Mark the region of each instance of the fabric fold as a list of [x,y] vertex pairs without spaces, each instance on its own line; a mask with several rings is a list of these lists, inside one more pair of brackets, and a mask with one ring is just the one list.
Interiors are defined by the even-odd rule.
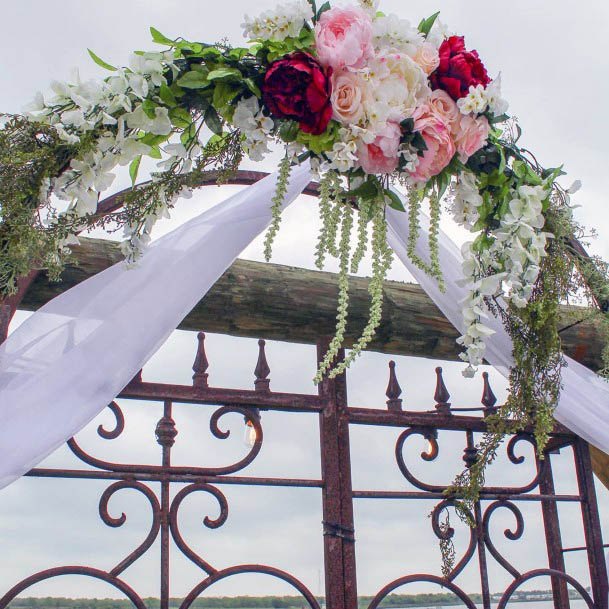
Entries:
[[[566,365],[562,372],[562,389],[558,406],[555,411],[555,418],[573,432],[604,452],[609,454],[609,384],[595,373],[566,355]],[[388,241],[397,256],[454,327],[460,332],[464,331],[461,304],[467,295],[467,289],[457,283],[463,277],[461,252],[452,239],[441,230],[439,236],[439,256],[445,284],[445,292],[441,292],[436,281],[412,263],[406,254],[409,231],[408,213],[387,209]],[[496,332],[485,340],[487,346],[485,359],[506,378],[513,364],[511,339],[499,319],[490,314],[485,324]],[[424,260],[429,262],[428,245],[429,217],[421,212],[421,229],[415,252]],[[402,198],[407,209],[406,201]]]
[[[81,429],[106,407],[143,366],[242,251],[270,224],[272,199],[278,175],[274,174],[239,192],[154,242],[133,269],[121,262],[92,277],[50,301],[16,329],[0,347],[0,488],[9,484],[33,467]],[[311,180],[308,165],[292,169],[284,207],[294,201]]]

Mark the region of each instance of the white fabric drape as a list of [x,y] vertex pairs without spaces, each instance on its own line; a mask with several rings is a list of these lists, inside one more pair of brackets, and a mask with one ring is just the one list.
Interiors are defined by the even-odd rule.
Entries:
[[[555,414],[558,421],[587,441],[605,452],[609,452],[609,384],[589,369],[566,356],[567,365],[562,372],[563,388]],[[449,236],[441,232],[439,238],[440,262],[446,287],[445,293],[440,291],[436,281],[414,265],[407,256],[408,224],[408,214],[390,209],[387,214],[389,243],[398,257],[447,318],[459,332],[464,332],[460,303],[466,298],[467,290],[456,283],[463,277],[461,269],[462,257],[459,249]],[[512,362],[512,343],[500,320],[490,315],[484,323],[496,332],[486,339],[487,348],[485,357],[490,364],[507,378]],[[429,228],[429,218],[421,213],[421,231],[416,250],[421,259],[429,262],[427,239]]]
[[[129,269],[120,262],[55,298],[26,320],[0,347],[0,489],[20,477],[87,424],[114,398],[163,343],[174,329],[249,243],[268,226],[271,218],[270,202],[275,190],[275,174],[243,190],[154,242],[135,268]],[[293,170],[284,206],[292,202],[310,181],[309,168],[302,166]]]
[[[0,347],[0,488],[17,479],[86,425],[111,401],[155,352],[243,249],[270,223],[270,200],[277,181],[275,174],[242,191],[153,243],[136,268],[128,269],[120,263],[78,285],[54,299],[26,320]],[[605,452],[609,452],[609,385],[588,369],[568,358],[568,366],[563,373],[564,387],[556,414],[560,422]],[[461,276],[461,252],[446,234],[440,234],[440,259],[446,283],[446,292],[440,292],[435,281],[413,265],[407,257],[408,214],[390,210],[387,215],[389,242],[397,255],[454,326],[463,331],[460,303],[467,293],[456,283]],[[511,342],[500,321],[490,316],[488,323],[497,332],[487,340],[487,360],[507,377],[511,364]],[[302,191],[310,180],[309,169],[300,167],[293,170],[284,207],[290,204]],[[428,219],[423,215],[417,252],[424,260],[427,256]]]

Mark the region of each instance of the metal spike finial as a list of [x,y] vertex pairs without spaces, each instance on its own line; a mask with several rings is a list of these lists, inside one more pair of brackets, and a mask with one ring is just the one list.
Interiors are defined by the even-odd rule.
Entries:
[[481,402],[485,408],[484,409],[484,415],[489,416],[496,413],[497,409],[495,406],[497,399],[492,390],[490,386],[489,380],[489,376],[488,372],[483,372],[483,376],[484,386],[482,398]]
[[206,372],[209,366],[209,363],[207,359],[205,348],[205,335],[203,332],[199,332],[197,336],[198,342],[197,352],[194,363],[192,368],[194,372],[193,377],[193,386],[195,387],[208,388],[208,373]]
[[389,380],[385,395],[389,398],[386,403],[389,410],[392,411],[402,411],[402,400],[400,397],[402,390],[398,382],[395,370],[396,365],[394,361],[389,361]]
[[266,359],[265,348],[265,341],[261,338],[258,342],[259,348],[259,352],[257,364],[254,372],[255,376],[255,389],[258,391],[268,391],[270,387],[270,380],[268,377],[270,373],[270,369]]
[[442,414],[450,414],[450,395],[445,385],[442,373],[444,372],[440,366],[435,369],[437,379],[436,382],[436,387],[434,395],[434,399],[436,402],[436,410]]

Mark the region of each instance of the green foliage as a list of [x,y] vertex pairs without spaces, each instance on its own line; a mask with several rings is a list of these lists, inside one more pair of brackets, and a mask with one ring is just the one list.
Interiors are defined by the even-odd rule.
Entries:
[[291,169],[291,160],[286,153],[280,164],[275,193],[272,199],[272,220],[265,236],[264,247],[264,255],[267,262],[271,260],[273,242],[278,232],[280,224],[282,207],[288,188]]
[[429,17],[422,20],[419,24],[418,29],[420,33],[427,37],[439,15],[440,10]]

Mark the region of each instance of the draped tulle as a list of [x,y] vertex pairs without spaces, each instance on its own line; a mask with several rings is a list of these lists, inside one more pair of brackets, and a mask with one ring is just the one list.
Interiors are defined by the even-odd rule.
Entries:
[[[49,302],[13,332],[0,348],[0,488],[17,479],[86,425],[110,402],[143,366],[243,249],[268,226],[271,218],[270,205],[276,182],[275,174],[229,198],[153,243],[135,269],[128,269],[120,263],[78,285]],[[588,369],[567,357],[568,364],[563,373],[564,386],[556,415],[557,420],[605,452],[609,452],[609,385]],[[440,259],[446,283],[446,292],[439,291],[436,281],[414,266],[407,257],[408,213],[387,210],[389,243],[404,264],[455,327],[463,331],[460,303],[467,293],[457,282],[461,275],[461,252],[446,234],[440,234]],[[510,339],[499,320],[491,316],[487,322],[496,332],[487,341],[487,360],[506,377],[512,363]],[[284,206],[290,204],[310,181],[309,169],[300,167],[293,170]],[[424,215],[417,252],[420,257],[426,257],[429,222]]]

